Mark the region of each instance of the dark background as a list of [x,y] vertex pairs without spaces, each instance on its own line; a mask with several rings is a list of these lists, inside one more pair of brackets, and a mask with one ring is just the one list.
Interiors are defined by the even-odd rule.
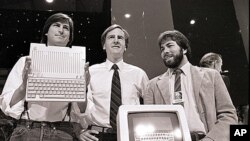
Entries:
[[74,22],[74,40],[73,45],[80,46],[85,46],[87,51],[87,59],[91,64],[101,62],[106,58],[105,54],[102,50],[101,44],[100,37],[105,28],[111,24],[110,19],[110,0],[93,0],[89,2],[85,0],[78,0],[74,1],[68,0],[55,0],[53,4],[49,4],[44,1],[46,0],[18,0],[10,1],[4,0],[0,2],[0,68],[12,68],[16,61],[22,56],[28,55],[29,51],[29,46],[31,42],[39,43],[41,39],[41,35],[42,29],[47,18],[54,13],[61,12],[65,13],[71,16]]
[[[218,53],[222,55],[223,63],[222,69],[230,71],[224,75],[229,75],[230,81],[230,93],[232,100],[236,106],[240,105],[244,105],[248,104],[249,96],[249,63],[247,59],[246,54],[243,43],[241,32],[237,18],[235,12],[235,8],[232,0],[190,0],[186,3],[183,3],[182,0],[171,0],[172,11],[173,15],[173,20],[175,29],[182,31],[188,38],[191,42],[192,53],[192,57],[190,61],[194,64],[198,65],[200,59],[205,53],[209,52],[213,52]],[[189,20],[196,16],[196,24],[193,26],[189,24]]]

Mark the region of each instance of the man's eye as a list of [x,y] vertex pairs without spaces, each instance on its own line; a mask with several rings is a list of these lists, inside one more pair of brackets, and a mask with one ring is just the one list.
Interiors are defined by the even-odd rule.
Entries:
[[53,24],[53,26],[60,27],[60,25],[58,24]]
[[123,41],[124,37],[122,36],[118,36],[118,39],[122,39]]
[[64,26],[64,29],[69,30],[69,27],[68,26]]
[[108,36],[108,39],[110,39],[114,38],[114,36]]

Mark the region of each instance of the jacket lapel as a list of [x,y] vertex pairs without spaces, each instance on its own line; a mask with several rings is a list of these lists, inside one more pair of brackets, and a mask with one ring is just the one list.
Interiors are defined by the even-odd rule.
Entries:
[[171,100],[170,101],[171,96],[170,98],[169,82],[169,75],[168,77],[167,73],[164,73],[160,78],[159,76],[159,81],[157,81],[157,85],[161,95],[165,103],[166,104],[170,104]]
[[199,67],[191,66],[190,68],[191,72],[192,82],[194,94],[195,100],[198,107],[198,111],[201,112],[202,112],[202,109],[199,109],[203,106],[201,106],[201,102],[199,96],[199,92],[201,88],[202,81],[204,74]]
[[[190,69],[191,73],[193,88],[195,99],[197,104],[200,103],[199,97],[199,93],[201,86],[202,80],[204,73],[199,69],[201,68],[196,67],[191,65]],[[160,94],[161,94],[163,99],[166,104],[170,104],[171,102],[171,97],[169,87],[169,77],[166,72],[161,76],[157,82],[158,90],[159,88]],[[202,109],[197,109],[200,110]]]

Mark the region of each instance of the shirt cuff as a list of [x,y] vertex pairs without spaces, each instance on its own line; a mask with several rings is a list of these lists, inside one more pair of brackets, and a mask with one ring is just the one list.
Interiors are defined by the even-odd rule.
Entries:
[[4,111],[5,114],[12,117],[16,119],[19,119],[21,115],[24,110],[24,100],[22,100],[20,101],[11,107],[10,106],[10,105],[6,103],[4,101],[4,104],[6,104],[6,109]]

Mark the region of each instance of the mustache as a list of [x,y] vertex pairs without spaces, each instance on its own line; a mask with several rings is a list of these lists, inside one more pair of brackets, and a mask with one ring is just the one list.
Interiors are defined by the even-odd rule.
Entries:
[[163,56],[164,58],[169,57],[173,57],[174,55],[170,53],[164,53]]

